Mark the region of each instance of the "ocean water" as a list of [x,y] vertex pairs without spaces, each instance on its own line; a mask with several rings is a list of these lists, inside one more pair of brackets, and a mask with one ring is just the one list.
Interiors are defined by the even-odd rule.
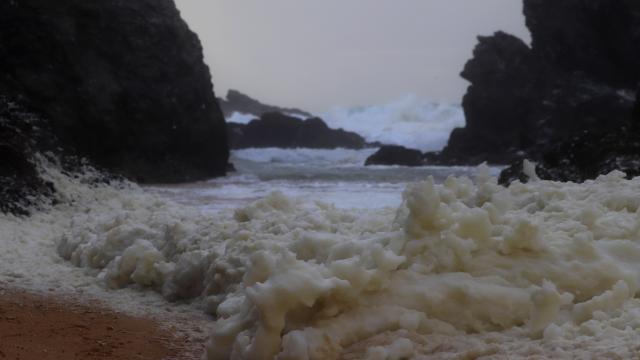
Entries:
[[618,171],[581,184],[539,181],[528,163],[525,167],[532,181],[503,187],[497,184],[498,167],[365,167],[361,164],[374,150],[247,149],[231,153],[238,171],[224,178],[190,184],[141,186],[130,183],[95,184],[92,170],[71,177],[43,159],[39,165],[43,176],[54,184],[61,200],[56,205],[45,205],[29,219],[0,214],[0,284],[53,292],[83,293],[103,300],[115,307],[139,313],[169,314],[172,322],[195,330],[188,335],[207,348],[207,359],[506,359],[630,359],[640,357],[640,178],[628,180]]
[[[235,164],[237,171],[224,178],[189,184],[150,186],[147,190],[183,204],[193,205],[207,211],[213,211],[225,208],[244,205],[264,197],[275,191],[294,197],[302,197],[310,200],[326,202],[340,208],[366,209],[371,208],[398,207],[402,201],[402,192],[409,183],[423,180],[430,176],[440,182],[451,176],[472,175],[475,171],[475,167],[449,167],[429,166],[412,168],[396,166],[364,166],[364,160],[378,149],[353,150],[347,149],[320,150],[314,149],[289,149],[268,148],[264,149],[248,149],[232,151],[231,161]],[[497,176],[501,168],[493,167],[490,172]]]
[[[318,115],[332,128],[340,128],[360,134],[369,142],[378,142],[386,144],[399,145],[424,151],[435,151],[440,150],[446,145],[450,132],[456,127],[461,127],[465,125],[464,113],[460,105],[426,102],[412,95],[409,95],[401,99],[384,105],[347,108],[335,108]],[[234,113],[227,121],[246,124],[256,117],[246,114]]]

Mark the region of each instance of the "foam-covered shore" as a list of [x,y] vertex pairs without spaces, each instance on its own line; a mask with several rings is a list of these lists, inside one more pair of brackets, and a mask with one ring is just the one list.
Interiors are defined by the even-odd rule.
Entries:
[[[41,206],[31,209],[29,218],[0,213],[0,291],[25,291],[31,294],[54,298],[59,301],[85,303],[91,306],[103,307],[138,317],[152,318],[178,336],[188,336],[194,344],[201,340],[208,322],[207,316],[195,306],[183,304],[170,304],[158,294],[131,287],[114,292],[104,286],[102,281],[95,281],[96,270],[76,267],[61,258],[56,249],[57,241],[74,226],[71,220],[77,213],[105,212],[105,216],[112,216],[129,204],[142,207],[150,206],[162,200],[145,193],[137,186],[131,183],[114,181],[109,185],[99,181],[104,176],[87,167],[84,173],[71,175],[62,173],[57,166],[50,164],[42,157],[38,157],[42,178],[55,184],[57,205],[51,205],[51,198],[41,198]],[[199,351],[199,345],[194,345],[194,351]]]
[[[640,179],[627,180],[618,172],[581,184],[534,181],[505,188],[496,184],[486,168],[480,168],[475,179],[451,177],[439,185],[430,179],[407,187],[400,209],[347,210],[309,199],[291,198],[279,192],[234,210],[207,213],[152,196],[130,184],[117,187],[84,184],[54,172],[51,176],[66,201],[47,212],[25,220],[1,216],[2,232],[39,227],[33,234],[51,233],[47,240],[55,241],[58,254],[97,277],[98,282],[114,288],[152,288],[169,300],[194,299],[218,319],[210,325],[208,359],[323,359],[340,358],[397,359],[409,356],[420,358],[632,358],[640,355],[640,302],[635,298],[640,286]],[[34,259],[33,273],[20,275],[54,278],[56,269],[38,268]],[[54,257],[54,253],[23,254],[27,257]],[[2,258],[12,262],[10,253]]]

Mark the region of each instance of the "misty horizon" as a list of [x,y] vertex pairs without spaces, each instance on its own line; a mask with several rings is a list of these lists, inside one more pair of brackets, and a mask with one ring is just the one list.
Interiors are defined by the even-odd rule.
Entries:
[[520,1],[490,0],[480,4],[463,0],[447,1],[432,1],[408,0],[398,3],[371,2],[360,0],[344,3],[334,0],[317,3],[299,3],[293,0],[279,0],[266,3],[255,0],[240,2],[217,0],[208,3],[178,0],[177,4],[190,27],[201,39],[206,60],[211,69],[216,95],[223,98],[229,89],[235,89],[266,103],[297,108],[319,113],[338,107],[368,106],[393,102],[413,94],[421,100],[459,104],[469,83],[458,76],[471,56],[479,35],[490,35],[500,29],[530,42],[530,35],[525,25]]

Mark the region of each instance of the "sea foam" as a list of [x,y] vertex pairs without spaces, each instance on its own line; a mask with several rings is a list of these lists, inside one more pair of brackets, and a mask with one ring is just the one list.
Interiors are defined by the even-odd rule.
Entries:
[[435,151],[442,150],[446,144],[452,130],[456,127],[462,127],[466,124],[461,106],[441,103],[424,102],[414,96],[408,96],[397,101],[387,104],[375,106],[348,108],[335,108],[321,116],[331,128],[339,128],[358,133],[370,142],[378,142],[386,144],[399,145],[424,151]]
[[[407,96],[397,101],[382,105],[345,108],[335,108],[318,116],[326,122],[328,126],[334,129],[342,129],[356,133],[362,136],[369,142],[377,142],[392,145],[399,145],[424,151],[441,151],[447,143],[450,134],[453,128],[465,126],[465,120],[462,108],[458,105],[440,103],[424,102],[413,96]],[[227,118],[227,122],[246,124],[258,117],[248,114],[235,113]],[[296,115],[289,115],[294,117],[303,118]]]
[[199,298],[216,317],[208,345],[208,359],[326,359],[347,358],[396,359],[411,354],[418,358],[484,357],[489,358],[628,358],[637,356],[640,339],[640,302],[635,298],[640,285],[640,179],[627,180],[618,171],[581,184],[540,181],[499,187],[487,168],[480,168],[476,179],[450,177],[440,185],[430,179],[407,186],[401,207],[352,211],[321,202],[274,193],[248,205],[213,215],[127,190],[120,196],[103,197],[101,188],[84,195],[101,201],[78,201],[79,208],[65,211],[69,222],[56,241],[59,254],[77,266],[95,269],[98,280],[113,288],[135,285],[154,289],[170,300]]

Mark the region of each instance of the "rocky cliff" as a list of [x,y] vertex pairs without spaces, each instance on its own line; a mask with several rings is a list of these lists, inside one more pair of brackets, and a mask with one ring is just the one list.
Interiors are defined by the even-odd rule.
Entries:
[[[615,170],[623,171],[629,178],[640,176],[640,97],[636,102],[635,109],[631,120],[623,124],[619,128],[603,132],[591,129],[586,129],[577,135],[556,143],[537,147],[531,151],[529,157],[535,161],[535,168],[538,175],[541,179],[580,182],[597,177]],[[499,181],[503,184],[507,184],[515,180],[525,182],[529,180],[524,171],[522,161],[518,160],[513,162],[509,167],[502,171]]]
[[443,163],[454,164],[488,162],[503,164],[529,157],[538,160],[540,154],[565,141],[573,141],[586,131],[593,134],[607,134],[628,125],[635,100],[635,89],[640,78],[638,65],[640,58],[640,2],[628,0],[613,1],[605,0],[524,0],[524,11],[527,25],[532,35],[531,47],[516,37],[500,32],[488,37],[480,37],[472,59],[467,63],[461,75],[471,83],[463,101],[463,105],[467,121],[465,128],[456,129],[439,158]]
[[53,135],[59,139],[60,145],[102,167],[140,182],[176,182],[196,180],[225,174],[228,156],[225,122],[213,92],[209,69],[203,61],[202,48],[196,35],[189,30],[172,0],[115,0],[95,1],[73,0],[21,0],[0,2],[0,93],[11,98],[25,98],[31,108],[46,119]]

